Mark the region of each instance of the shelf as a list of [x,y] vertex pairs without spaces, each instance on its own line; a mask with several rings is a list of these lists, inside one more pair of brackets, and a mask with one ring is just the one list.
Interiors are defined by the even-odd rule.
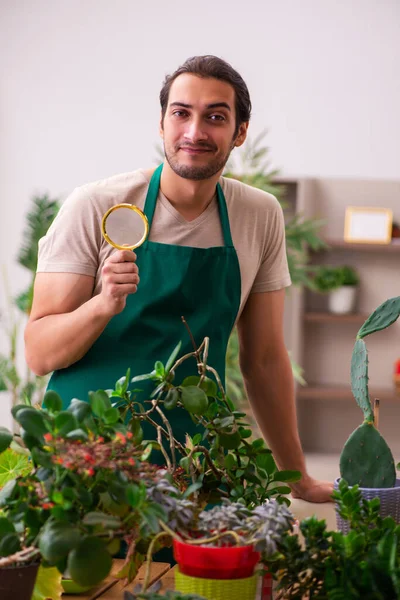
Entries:
[[331,247],[326,249],[329,251],[330,248],[335,249],[352,250],[356,250],[372,252],[400,253],[400,243],[398,242],[393,243],[389,244],[380,244],[350,243],[343,240],[337,239],[332,239],[326,238],[325,241]]
[[[347,400],[355,402],[350,386],[333,386],[311,385],[301,387],[300,385],[297,392],[297,396],[299,399],[328,400]],[[400,402],[400,395],[397,396],[393,388],[373,389],[370,393],[370,398],[378,398],[384,402],[389,401]]]
[[306,322],[321,323],[341,323],[339,322],[346,323],[362,324],[367,319],[368,315],[358,313],[344,314],[335,314],[327,312],[308,312],[304,314],[304,319]]

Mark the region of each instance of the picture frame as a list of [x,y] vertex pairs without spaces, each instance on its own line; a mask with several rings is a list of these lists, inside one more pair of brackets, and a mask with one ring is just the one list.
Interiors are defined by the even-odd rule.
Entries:
[[390,244],[392,237],[393,212],[391,209],[372,207],[361,207],[347,206],[345,214],[344,239],[347,242],[369,244]]

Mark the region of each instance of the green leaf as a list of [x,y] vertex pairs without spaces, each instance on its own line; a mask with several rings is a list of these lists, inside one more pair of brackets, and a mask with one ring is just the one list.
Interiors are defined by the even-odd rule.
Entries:
[[71,412],[67,411],[61,411],[56,417],[54,422],[57,434],[62,437],[63,437],[68,433],[79,427],[78,422],[76,418]]
[[47,521],[41,532],[39,542],[39,549],[44,559],[53,567],[60,561],[67,556],[70,551],[77,546],[81,537],[79,529],[75,526],[65,522],[57,522]]
[[71,402],[69,407],[68,407],[67,411],[72,413],[80,424],[88,417],[92,414],[91,406],[86,402],[74,398]]
[[13,435],[12,434],[7,428],[0,426],[0,454],[4,452],[7,448],[8,449],[13,439]]
[[112,563],[112,559],[104,542],[98,538],[89,536],[82,540],[79,545],[75,549],[71,551],[68,557],[68,570],[71,577],[78,584],[84,586],[94,586],[101,582],[111,572]]
[[156,361],[154,367],[154,371],[155,369],[156,376],[161,378],[164,377],[165,373],[165,369],[163,363],[160,361]]
[[19,537],[16,533],[7,533],[1,537],[0,542],[0,556],[3,557],[11,555],[19,551],[21,548]]
[[301,478],[301,474],[299,471],[291,470],[287,470],[285,471],[277,471],[274,475],[274,480],[280,482],[296,482],[300,480]]
[[269,454],[261,454],[257,455],[256,460],[256,464],[258,468],[262,469],[267,473],[265,474],[272,475],[277,469],[276,464],[272,454],[268,453]]
[[129,504],[131,506],[135,508],[139,505],[142,499],[142,494],[139,486],[133,483],[132,483],[127,486],[126,491],[126,497]]
[[56,567],[44,567],[40,564],[31,600],[60,600],[63,590],[61,581],[62,579],[62,575]]
[[156,373],[155,371],[151,371],[153,372],[147,374],[135,376],[131,380],[132,383],[136,382],[150,379],[154,379],[156,375]]
[[12,496],[16,487],[16,480],[9,480],[0,491],[0,507],[2,507],[6,505],[9,500]]
[[9,518],[4,517],[0,517],[0,538],[9,533],[15,533],[15,528],[12,522],[7,519]]
[[58,393],[52,390],[48,390],[45,394],[43,400],[43,404],[50,412],[54,413],[58,412],[62,410],[62,400]]
[[147,461],[151,453],[153,447],[151,443],[149,443],[146,447],[140,458],[141,461]]
[[217,386],[215,382],[211,379],[205,376],[199,387],[200,378],[200,376],[189,376],[184,379],[181,385],[184,387],[193,386],[197,386],[205,392],[208,397],[217,398]]
[[165,366],[165,372],[168,373],[175,362],[176,359],[179,353],[181,346],[181,340],[176,346],[169,357]]
[[94,511],[86,514],[83,519],[83,523],[86,525],[95,527],[100,526],[105,530],[110,530],[118,529],[121,525],[121,520],[119,517],[107,514],[102,512]]
[[104,414],[103,418],[106,424],[115,424],[119,419],[120,414],[118,409],[116,408],[109,408]]
[[125,376],[121,377],[116,383],[115,388],[118,393],[122,396],[124,396],[127,391],[129,386],[130,374],[131,370],[128,368]]
[[34,408],[29,407],[25,407],[24,409],[19,410],[16,416],[16,419],[18,422],[28,434],[39,439],[48,431],[45,424],[44,418],[42,412]]
[[88,439],[88,434],[83,430],[78,428],[70,432],[65,437],[69,440],[80,440],[87,441]]
[[52,469],[54,467],[54,463],[52,461],[52,455],[48,452],[43,451],[38,447],[34,447],[31,452],[33,461],[34,461],[35,465],[40,465],[48,469]]
[[18,453],[11,449],[8,449],[0,455],[0,488],[4,487],[6,483],[15,479],[20,476],[28,474],[32,470],[32,465],[29,459],[26,455]]
[[95,392],[89,392],[89,399],[90,405],[94,414],[99,417],[103,417],[104,413],[109,409],[112,408],[111,402],[107,394],[104,390],[98,390]]
[[208,398],[206,394],[202,389],[195,386],[188,386],[186,387],[182,387],[181,396],[182,403],[184,407],[189,413],[197,415],[203,415],[207,411],[208,405]]

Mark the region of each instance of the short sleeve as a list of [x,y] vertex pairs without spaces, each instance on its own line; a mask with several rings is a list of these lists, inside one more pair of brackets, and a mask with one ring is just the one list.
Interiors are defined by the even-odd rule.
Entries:
[[98,268],[101,233],[100,227],[101,215],[93,203],[86,187],[84,186],[75,189],[65,201],[47,233],[39,242],[37,272],[57,273],[72,273],[95,276]]
[[274,291],[287,287],[291,285],[291,280],[288,266],[286,250],[285,227],[283,212],[281,207],[276,200],[274,213],[271,219],[268,219],[268,226],[265,235],[263,254],[261,263],[252,287],[251,293],[259,292]]

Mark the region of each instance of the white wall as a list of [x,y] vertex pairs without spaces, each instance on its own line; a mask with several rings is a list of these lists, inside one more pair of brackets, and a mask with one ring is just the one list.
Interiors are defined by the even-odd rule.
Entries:
[[[204,2],[113,0],[2,0],[0,4],[0,116],[0,264],[6,267],[14,294],[26,285],[27,273],[14,262],[21,240],[23,222],[32,194],[46,192],[64,198],[74,186],[123,171],[153,164],[158,136],[158,94],[164,75],[172,71],[191,54],[217,54],[232,63],[247,81],[254,104],[252,131],[254,136],[267,127],[273,161],[287,175],[399,178],[400,100],[400,5],[398,0],[323,0],[261,0]],[[0,337],[0,353],[7,350],[7,339]],[[0,308],[5,309],[3,284]]]

